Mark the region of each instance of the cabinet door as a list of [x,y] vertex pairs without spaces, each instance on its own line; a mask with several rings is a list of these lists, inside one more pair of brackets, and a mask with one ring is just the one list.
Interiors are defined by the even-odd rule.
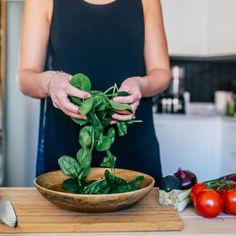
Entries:
[[207,55],[208,51],[207,34],[208,34],[207,23],[207,0],[162,0],[163,15],[165,28],[168,44],[169,50],[169,54],[173,56],[198,56]]
[[209,36],[208,41],[208,51],[209,55],[213,56],[226,55],[236,55],[236,29],[235,25],[236,21],[236,0],[209,0],[208,21],[208,32]]
[[219,176],[220,162],[219,158],[220,142],[219,136],[220,126],[218,120],[204,119],[187,119],[189,118],[177,119],[171,118],[166,120],[160,119],[156,115],[155,120],[155,124],[156,134],[159,140],[160,146],[163,175],[173,174],[179,167],[193,171],[197,176],[199,181],[202,181],[218,177]]
[[236,0],[162,0],[163,15],[169,50],[169,54],[172,56],[215,56],[236,55],[236,28],[234,27],[236,20],[236,13],[235,15],[236,4]]

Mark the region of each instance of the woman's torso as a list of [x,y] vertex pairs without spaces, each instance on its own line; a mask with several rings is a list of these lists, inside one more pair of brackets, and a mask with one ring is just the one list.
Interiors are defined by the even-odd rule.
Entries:
[[[63,71],[72,75],[79,72],[86,74],[91,80],[93,89],[104,91],[115,83],[119,86],[126,78],[134,76],[144,76],[146,72],[145,68],[144,49],[144,20],[142,4],[142,0],[117,0],[107,4],[97,5],[89,3],[83,0],[54,0],[53,9],[53,13],[51,22],[46,69]],[[49,156],[54,155],[73,154],[78,148],[77,139],[79,128],[65,115],[60,111],[54,108],[50,99],[46,100],[47,108],[42,106],[41,111],[41,129],[45,127],[45,151]],[[152,113],[152,105],[151,98],[143,98],[136,113],[136,118],[143,120],[143,123],[128,126],[128,134],[119,141],[117,145],[124,145],[129,144],[128,148],[132,150],[150,144],[156,139],[153,126]],[[59,150],[54,145],[60,146]]]

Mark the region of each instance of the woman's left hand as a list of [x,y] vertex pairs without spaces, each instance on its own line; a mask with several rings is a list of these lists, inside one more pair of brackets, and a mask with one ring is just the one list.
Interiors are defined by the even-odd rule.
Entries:
[[112,115],[112,119],[120,121],[125,120],[129,120],[133,118],[134,118],[135,114],[136,111],[140,102],[141,97],[142,97],[140,85],[140,80],[139,82],[140,77],[130,77],[124,81],[119,89],[119,91],[125,91],[129,93],[131,95],[127,96],[122,96],[116,97],[112,100],[115,102],[120,103],[125,103],[130,105],[132,109],[133,113],[129,114],[120,114],[116,113]]

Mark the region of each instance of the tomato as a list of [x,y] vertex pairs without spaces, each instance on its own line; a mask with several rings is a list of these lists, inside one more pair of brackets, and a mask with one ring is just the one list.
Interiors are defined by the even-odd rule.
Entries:
[[194,185],[191,190],[190,195],[191,201],[193,204],[194,200],[194,199],[197,193],[201,190],[205,189],[206,187],[207,186],[203,183],[198,183]]
[[194,199],[194,205],[197,212],[201,215],[208,218],[212,218],[217,216],[222,212],[224,203],[223,201],[223,197],[218,193],[215,191],[211,189],[203,189],[197,193]]
[[236,189],[232,189],[227,191],[222,194],[224,201],[224,209],[223,209],[225,213],[230,214],[236,215]]

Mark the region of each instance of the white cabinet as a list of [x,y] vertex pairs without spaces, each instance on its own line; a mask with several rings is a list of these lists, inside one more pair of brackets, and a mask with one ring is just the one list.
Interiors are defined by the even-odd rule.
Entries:
[[164,21],[165,28],[168,44],[170,54],[175,56],[182,55],[190,56],[195,55],[205,55],[207,51],[207,25],[206,23],[207,19],[207,15],[206,0],[162,0],[162,4]]
[[231,55],[236,54],[236,29],[235,25],[236,21],[236,0],[209,0],[208,13],[208,54],[213,56],[216,55]]
[[236,54],[236,28],[234,27],[236,20],[236,13],[235,15],[236,4],[236,0],[162,0],[163,15],[170,55],[175,56],[219,56]]
[[178,115],[162,115],[154,115],[156,134],[159,140],[160,146],[163,175],[173,174],[180,167],[191,170],[198,176],[199,181],[203,181],[208,179],[217,178],[220,173],[220,138],[219,134],[221,124],[219,119],[212,117],[213,118]]
[[232,119],[225,119],[222,126],[222,137],[221,150],[222,148],[221,155],[221,160],[220,164],[221,168],[221,174],[223,175],[236,172],[236,122],[231,120]]

